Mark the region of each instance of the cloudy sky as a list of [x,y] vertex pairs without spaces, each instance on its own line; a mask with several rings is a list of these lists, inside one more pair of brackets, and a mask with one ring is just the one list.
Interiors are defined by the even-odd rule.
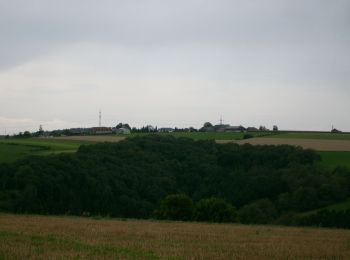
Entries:
[[310,130],[330,130],[332,124],[343,131],[350,131],[350,1],[346,0],[211,0],[142,0],[102,0],[62,0],[58,1],[44,0],[0,0],[0,134],[29,130],[37,130],[40,123],[47,129],[96,126],[98,122],[98,110],[102,110],[103,125],[111,126],[123,121],[135,126],[150,124],[159,126],[200,127],[206,120],[217,124],[221,115],[225,122],[234,125],[254,126],[265,125],[271,128],[274,123],[281,129]]

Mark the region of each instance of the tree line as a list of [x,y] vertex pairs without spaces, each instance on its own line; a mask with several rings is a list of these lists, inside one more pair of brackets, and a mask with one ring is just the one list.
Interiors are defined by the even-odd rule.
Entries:
[[331,171],[318,165],[319,155],[313,151],[285,145],[277,146],[258,146],[230,144],[217,144],[213,141],[197,141],[187,138],[153,135],[127,139],[118,143],[102,143],[81,146],[76,154],[61,154],[42,157],[30,156],[10,164],[0,164],[0,210],[8,212],[50,214],[101,215],[115,217],[152,218],[217,222],[266,223],[318,225],[323,222],[313,220],[300,220],[300,213],[324,207],[350,197],[350,171],[345,168],[337,168]]

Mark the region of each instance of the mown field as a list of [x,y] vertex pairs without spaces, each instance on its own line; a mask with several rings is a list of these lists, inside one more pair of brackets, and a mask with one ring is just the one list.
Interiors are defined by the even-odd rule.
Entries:
[[254,226],[218,224],[171,222],[162,222],[143,220],[109,220],[74,217],[50,217],[0,214],[0,259],[76,259],[80,258],[97,259],[350,259],[350,231],[346,230],[265,226]]

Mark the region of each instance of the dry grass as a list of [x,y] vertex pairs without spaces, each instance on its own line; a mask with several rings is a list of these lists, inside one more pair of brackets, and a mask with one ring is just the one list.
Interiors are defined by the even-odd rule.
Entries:
[[350,151],[350,140],[338,140],[304,139],[279,138],[251,138],[253,139],[239,140],[238,141],[232,140],[217,140],[218,143],[234,143],[243,144],[248,143],[254,145],[281,145],[283,144],[296,146],[300,146],[306,149],[312,149],[320,151]]
[[94,220],[86,218],[63,217],[23,216],[3,214],[0,217],[0,259],[65,259],[70,258],[113,259],[350,259],[350,230],[341,230],[260,226],[227,225],[215,224],[143,221]]

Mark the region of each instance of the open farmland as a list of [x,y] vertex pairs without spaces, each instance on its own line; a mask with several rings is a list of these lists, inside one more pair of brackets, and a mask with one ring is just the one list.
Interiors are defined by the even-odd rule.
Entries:
[[55,153],[70,152],[75,152],[79,148],[81,144],[86,144],[92,142],[73,140],[59,140],[52,138],[30,138],[26,139],[14,138],[9,139],[0,139],[0,162],[11,162],[29,155],[46,155]]
[[296,139],[308,139],[329,140],[350,140],[350,133],[339,133],[319,132],[278,132],[278,134],[267,136],[270,138],[276,138],[281,139],[279,138]]
[[[278,135],[264,133],[254,133],[255,138],[247,139],[242,140],[244,133],[208,133],[196,132],[192,133],[186,132],[177,132],[175,133],[161,133],[160,136],[171,135],[177,137],[186,137],[198,140],[217,140],[218,143],[226,143],[235,142],[240,144],[249,143],[255,145],[276,145],[287,144],[296,146],[300,146],[304,148],[310,148],[319,151],[323,160],[323,164],[331,167],[335,167],[339,165],[350,166],[350,140],[345,139],[350,136],[347,134],[333,134],[321,133],[311,136],[313,134],[307,133],[276,134]],[[75,152],[81,144],[90,144],[98,142],[118,142],[127,138],[139,137],[153,134],[141,133],[136,133],[129,135],[105,135],[83,136],[72,136],[49,138],[7,139],[0,139],[0,162],[11,162],[28,155],[45,155],[54,153],[71,152]],[[306,137],[310,137],[310,139],[300,138],[293,138],[300,135]],[[317,137],[322,139],[315,139]]]
[[[158,134],[156,135],[165,136],[170,135],[176,137],[183,137],[190,138],[196,140],[239,140],[243,139],[244,133],[238,132],[227,133],[205,132],[174,132],[172,133],[134,133],[127,135],[97,135],[87,136],[89,135],[81,136],[74,136],[56,137],[52,139],[56,140],[77,141],[105,142],[118,142],[127,138],[141,137],[144,136]],[[256,137],[267,135],[266,133],[257,133],[252,135]]]
[[306,149],[313,149],[319,151],[350,151],[350,140],[331,140],[309,139],[304,139],[282,138],[252,138],[250,139],[234,141],[222,140],[217,140],[218,143],[228,143],[232,142],[240,144],[244,144],[246,143],[254,145],[285,145],[300,146]]
[[322,164],[329,167],[334,168],[338,166],[346,166],[350,168],[350,151],[322,151],[318,153],[321,155],[322,160]]
[[100,220],[76,217],[60,217],[24,216],[0,214],[0,258],[5,259],[66,259],[79,258],[102,259],[110,258],[127,259],[297,259],[350,259],[350,231],[325,229],[276,227],[268,226],[253,226],[218,224],[170,222],[161,222],[142,220],[138,221],[134,220],[123,221],[117,220]]

